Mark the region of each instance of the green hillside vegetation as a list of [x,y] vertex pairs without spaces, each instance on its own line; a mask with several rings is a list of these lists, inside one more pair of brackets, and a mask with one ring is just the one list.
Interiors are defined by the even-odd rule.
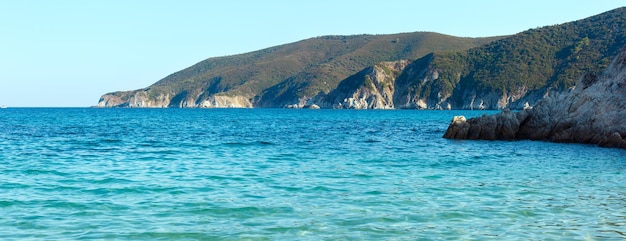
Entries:
[[299,97],[312,97],[321,93],[328,93],[338,85],[344,79],[355,73],[380,62],[406,59],[413,60],[432,52],[452,52],[463,50],[482,45],[503,37],[479,38],[460,38],[434,33],[425,32],[421,33],[414,33],[379,36],[374,40],[353,51],[338,56],[328,61],[304,70],[274,86],[264,91],[257,105],[262,107],[281,106],[296,102]]
[[[319,92],[326,93],[335,88],[340,81],[362,69],[380,62],[401,59],[416,59],[432,52],[465,50],[488,43],[502,37],[478,38],[462,38],[428,32],[416,32],[388,35],[323,36],[243,54],[208,59],[168,76],[145,89],[151,98],[166,94],[174,96],[169,107],[178,106],[178,102],[192,96],[208,97],[212,95],[247,96],[256,106],[271,107],[281,107],[285,104],[296,101],[298,97],[315,95]],[[109,94],[119,97],[126,102],[135,91],[122,91]]]
[[[418,60],[408,67],[414,69],[415,73],[419,72],[423,76],[411,75],[402,75],[398,81],[409,83],[404,93],[415,93],[435,101],[437,93],[452,94],[451,101],[458,107],[474,93],[507,93],[526,88],[530,91],[542,89],[563,89],[573,86],[576,80],[585,73],[597,74],[607,67],[610,61],[626,43],[626,8],[620,8],[593,17],[564,24],[528,30],[510,37],[489,43],[483,46],[456,53],[444,53],[438,52]],[[425,84],[421,82],[427,70],[437,70],[439,74],[438,80]]]
[[[614,10],[574,22],[527,30],[512,36],[484,38],[463,38],[428,32],[420,32],[383,35],[324,36],[238,55],[210,58],[164,78],[146,89],[105,94],[107,106],[132,106],[127,103],[137,93],[141,93],[141,101],[146,101],[144,95],[149,97],[148,101],[165,103],[170,107],[195,107],[201,102],[217,96],[244,97],[239,106],[270,107],[283,107],[296,104],[300,106],[310,104],[338,88],[339,84],[347,78],[382,61],[413,60],[394,81],[393,103],[399,108],[451,108],[455,109],[476,108],[477,103],[482,108],[519,108],[520,103],[535,102],[551,91],[560,91],[571,87],[579,77],[586,73],[599,74],[626,43],[626,8],[619,8]],[[345,96],[353,91],[349,90],[350,86],[339,86],[347,92],[332,96]]]

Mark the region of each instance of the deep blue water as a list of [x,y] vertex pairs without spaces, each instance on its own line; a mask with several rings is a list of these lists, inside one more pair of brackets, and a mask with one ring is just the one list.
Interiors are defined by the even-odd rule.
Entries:
[[460,141],[441,138],[452,116],[462,114],[467,117],[482,115],[483,111],[375,111],[252,109],[15,109],[0,109],[0,240],[21,240],[114,239],[119,240],[235,240],[626,240],[626,151],[584,145],[521,141]]

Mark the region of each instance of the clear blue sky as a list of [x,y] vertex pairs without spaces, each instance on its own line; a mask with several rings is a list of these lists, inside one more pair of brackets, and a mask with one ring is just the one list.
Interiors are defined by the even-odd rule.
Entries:
[[170,74],[210,57],[238,54],[323,35],[379,34],[421,31],[432,31],[456,36],[477,37],[514,34],[532,28],[578,20],[626,5],[626,0],[537,0],[515,1],[489,0],[448,0],[426,1],[404,0],[348,1],[334,0],[294,1],[267,0],[263,1],[231,0],[226,1],[190,0],[163,1],[155,0],[18,0],[0,2],[0,104],[12,107],[85,107],[95,105],[102,94],[113,91],[143,88]]

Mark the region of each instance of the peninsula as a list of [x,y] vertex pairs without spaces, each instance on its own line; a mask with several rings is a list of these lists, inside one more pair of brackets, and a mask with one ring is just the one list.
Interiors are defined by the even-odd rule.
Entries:
[[385,35],[324,36],[243,54],[210,58],[168,76],[145,88],[128,91],[119,91],[103,94],[96,107],[165,108],[251,108],[255,107],[284,108],[304,108],[312,106],[323,108],[380,109],[518,109],[534,105],[546,96],[567,90],[574,85],[577,78],[586,73],[599,75],[626,42],[626,8],[622,7],[577,21],[527,30],[514,35],[480,38],[464,38],[429,32],[420,32]]

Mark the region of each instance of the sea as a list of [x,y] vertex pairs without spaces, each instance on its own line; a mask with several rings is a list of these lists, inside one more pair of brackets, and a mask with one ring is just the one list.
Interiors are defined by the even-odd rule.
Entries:
[[454,115],[470,117],[496,113],[491,111],[345,110],[274,109],[109,109],[87,108],[7,108],[0,110],[0,240],[626,240],[626,150],[602,148],[590,145],[552,143],[536,141],[475,141],[442,139],[443,135]]

